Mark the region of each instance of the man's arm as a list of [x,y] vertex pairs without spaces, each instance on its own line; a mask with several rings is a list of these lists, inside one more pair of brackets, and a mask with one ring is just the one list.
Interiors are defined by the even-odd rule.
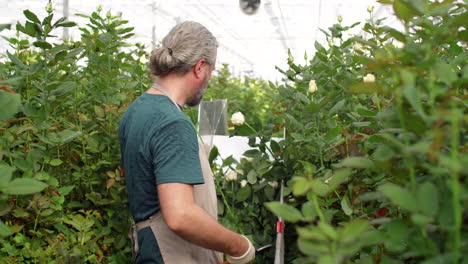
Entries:
[[169,228],[183,238],[188,241],[199,246],[222,252],[235,257],[243,255],[249,248],[249,242],[242,236],[224,227],[200,207],[195,202],[193,196],[193,186],[189,184],[177,183],[167,183],[165,184],[158,184],[157,187],[162,215]]

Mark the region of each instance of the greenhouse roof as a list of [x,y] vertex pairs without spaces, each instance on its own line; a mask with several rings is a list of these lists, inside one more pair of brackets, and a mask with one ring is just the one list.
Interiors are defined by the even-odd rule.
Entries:
[[[96,10],[97,5],[102,5],[104,13],[110,10],[114,13],[122,13],[123,18],[129,21],[129,25],[135,27],[135,36],[132,41],[144,43],[148,47],[148,51],[156,46],[164,36],[176,23],[187,20],[197,21],[203,24],[214,33],[220,43],[220,47],[218,51],[218,64],[226,63],[230,65],[232,72],[237,75],[250,72],[254,75],[271,80],[280,80],[281,74],[275,69],[275,65],[285,69],[289,49],[292,55],[301,62],[305,53],[313,54],[315,41],[324,42],[326,36],[318,29],[326,29],[337,22],[337,16],[342,16],[344,25],[350,25],[356,22],[364,22],[369,16],[367,9],[369,5],[375,6],[373,14],[377,17],[390,17],[385,23],[392,24],[397,23],[390,7],[381,5],[374,0],[347,1],[343,0],[262,0],[259,8],[255,14],[248,15],[241,11],[239,1],[203,0],[173,0],[169,1],[157,0],[126,1],[118,0],[84,0],[80,1],[57,0],[52,1],[58,17],[68,8],[70,20],[82,25],[86,19],[76,16],[77,13],[88,14]],[[15,24],[17,19],[24,20],[23,10],[28,9],[42,17],[46,15],[44,8],[46,1],[28,0],[18,0],[12,1],[0,0],[1,8],[0,13],[0,24],[10,23]],[[76,26],[67,33],[71,38],[77,38],[80,33]],[[0,51],[7,48],[6,41],[0,40]],[[15,32],[11,30],[0,33],[4,35],[11,35]],[[358,29],[350,34],[360,34]]]

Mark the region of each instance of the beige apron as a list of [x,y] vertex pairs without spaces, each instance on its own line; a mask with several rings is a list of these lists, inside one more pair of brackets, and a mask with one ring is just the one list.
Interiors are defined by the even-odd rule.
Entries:
[[[130,235],[133,246],[134,255],[138,254],[138,246],[137,231],[149,226],[156,238],[163,260],[165,264],[220,264],[223,260],[223,253],[200,247],[185,240],[169,229],[160,211],[147,220],[134,225],[130,231]],[[204,179],[204,184],[194,185],[194,199],[197,205],[204,209],[213,218],[217,219],[217,198],[213,175],[209,164],[208,157],[210,148],[200,140],[198,141],[200,162]],[[179,110],[178,106],[165,90],[159,89],[167,95],[176,105]]]

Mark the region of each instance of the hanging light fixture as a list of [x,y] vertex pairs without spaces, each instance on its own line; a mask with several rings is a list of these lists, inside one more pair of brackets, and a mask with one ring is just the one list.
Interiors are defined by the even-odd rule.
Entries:
[[246,14],[249,15],[251,15],[257,12],[260,6],[261,0],[240,0],[239,2],[241,10]]

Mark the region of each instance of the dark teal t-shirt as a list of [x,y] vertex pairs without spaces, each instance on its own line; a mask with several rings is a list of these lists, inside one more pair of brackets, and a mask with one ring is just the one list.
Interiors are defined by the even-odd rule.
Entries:
[[180,111],[167,96],[144,93],[131,104],[122,117],[119,126],[119,140],[121,149],[122,165],[124,169],[129,203],[131,212],[136,223],[145,219],[158,212],[160,208],[157,191],[157,184],[170,183],[203,184],[204,181],[200,164],[197,135],[192,123],[188,117]]

